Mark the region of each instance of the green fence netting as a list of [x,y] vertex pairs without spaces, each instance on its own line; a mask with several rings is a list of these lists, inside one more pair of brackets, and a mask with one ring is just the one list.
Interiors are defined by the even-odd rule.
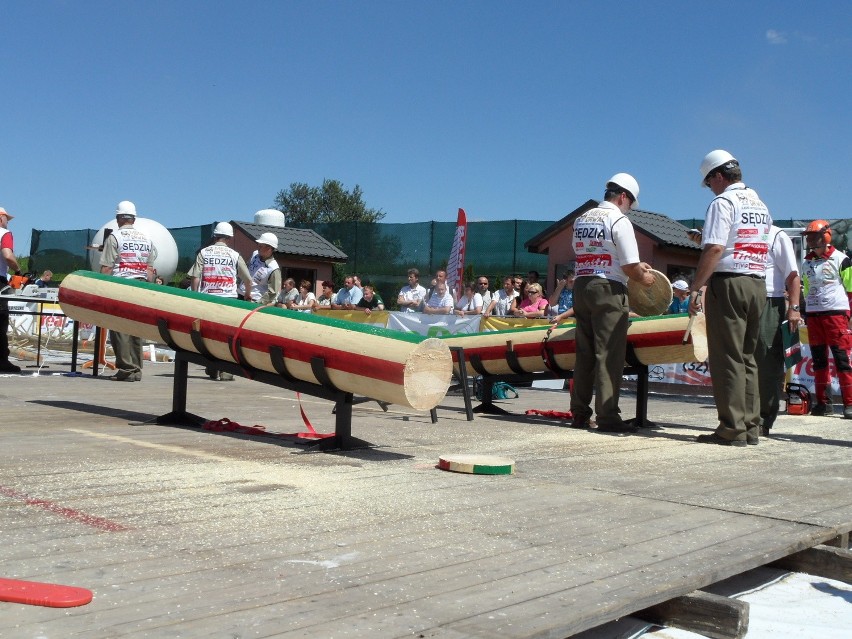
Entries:
[[[382,290],[401,287],[406,281],[406,271],[412,267],[419,268],[424,280],[447,262],[456,230],[455,222],[430,222],[399,224],[346,222],[300,226],[315,230],[318,234],[341,249],[349,258],[343,270],[348,273],[357,273],[376,282]],[[546,271],[548,256],[528,253],[523,243],[552,224],[547,221],[510,220],[495,222],[469,222],[465,263],[476,274],[485,274],[494,277],[511,273],[525,273],[530,270]],[[31,245],[31,270],[51,269],[58,274],[66,274],[74,270],[88,268],[86,246],[90,245],[97,231],[92,229],[72,231],[33,231]],[[168,229],[177,244],[179,257],[177,271],[187,272],[200,248],[210,241],[213,224]]]
[[[343,269],[347,273],[357,273],[375,285],[383,297],[393,296],[407,282],[406,273],[409,268],[417,268],[421,273],[421,283],[427,286],[432,274],[447,263],[456,231],[456,222],[431,222],[396,224],[390,223],[358,223],[354,222],[298,225],[304,228],[311,228],[324,238],[339,247],[350,258]],[[547,256],[529,253],[524,246],[525,242],[551,225],[550,221],[509,220],[492,222],[468,222],[465,265],[474,275],[488,275],[494,281],[502,275],[537,270],[544,274],[547,269]]]
[[173,228],[168,229],[176,243],[178,251],[178,258],[177,271],[187,273],[195,261],[198,250],[209,243],[212,235],[213,228],[213,224],[187,227]]
[[32,272],[41,272],[47,268],[57,274],[66,274],[76,270],[89,269],[87,247],[90,246],[97,231],[93,229],[83,229],[66,231],[45,231],[33,230],[31,237],[31,252],[28,269]]
[[[350,222],[304,225],[339,247],[349,258],[341,272],[358,274],[374,283],[384,296],[391,295],[406,283],[406,271],[412,267],[420,269],[422,282],[427,284],[432,274],[447,263],[456,228],[455,222],[429,222],[403,224]],[[503,275],[537,270],[544,275],[547,270],[547,256],[529,253],[523,244],[551,225],[551,221],[508,220],[488,222],[469,222],[465,263],[474,276],[482,274],[492,278],[492,289],[500,286],[495,280]],[[30,271],[49,269],[60,275],[88,267],[86,246],[90,245],[97,230],[85,229],[65,231],[32,231]],[[179,257],[177,271],[186,273],[193,263],[197,251],[210,240],[213,224],[168,229],[177,243]],[[835,246],[843,250],[847,248],[850,219],[832,220]],[[775,223],[788,228],[805,227],[808,221],[781,220]],[[703,219],[679,220],[686,228],[703,227]]]

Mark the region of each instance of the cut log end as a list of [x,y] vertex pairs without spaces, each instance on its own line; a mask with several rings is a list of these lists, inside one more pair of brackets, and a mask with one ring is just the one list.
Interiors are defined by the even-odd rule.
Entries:
[[696,316],[690,331],[690,340],[693,346],[693,350],[695,361],[706,361],[709,352],[707,340],[706,317],[704,313],[698,313]]
[[641,363],[649,366],[663,363],[698,362],[705,361],[708,355],[706,328],[706,319],[704,313],[699,313],[695,317],[688,332],[686,343],[682,341],[683,332],[691,320],[685,316],[663,316],[635,322],[631,324],[628,335],[628,340],[641,341],[642,336],[657,333],[670,331],[672,335],[677,335],[676,341],[666,343],[651,345],[634,344],[637,357]]
[[419,344],[409,355],[405,364],[404,375],[404,387],[406,397],[411,407],[417,410],[431,410],[444,398],[451,382],[452,376],[452,356],[446,343],[438,339],[430,338]]

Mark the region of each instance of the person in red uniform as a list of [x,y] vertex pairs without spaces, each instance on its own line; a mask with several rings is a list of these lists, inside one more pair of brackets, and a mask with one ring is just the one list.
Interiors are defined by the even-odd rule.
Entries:
[[846,254],[838,250],[831,244],[832,234],[829,223],[825,220],[815,220],[806,227],[805,238],[809,252],[805,258],[803,281],[806,305],[806,319],[810,348],[814,366],[816,401],[810,414],[819,416],[833,413],[829,392],[831,375],[828,365],[828,350],[830,349],[835,362],[843,405],[844,418],[852,420],[852,365],[849,360],[852,349],[852,333],[850,323],[850,300],[852,296],[852,262]]

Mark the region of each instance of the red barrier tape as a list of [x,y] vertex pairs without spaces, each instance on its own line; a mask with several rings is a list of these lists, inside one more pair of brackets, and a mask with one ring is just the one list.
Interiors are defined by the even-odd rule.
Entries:
[[202,430],[207,430],[215,432],[233,432],[241,434],[271,437],[312,439],[321,439],[335,436],[334,433],[318,433],[311,428],[310,432],[288,433],[275,433],[267,431],[265,426],[260,425],[248,426],[244,426],[227,418],[222,418],[218,420],[210,420],[201,425]]
[[298,434],[299,437],[310,438],[317,438],[317,439],[330,437],[335,434],[320,434],[315,431],[305,412],[301,403],[300,393],[297,392],[296,394],[299,405],[300,412],[303,422],[308,430],[308,432]]
[[238,354],[237,349],[238,340],[243,327],[248,319],[259,310],[266,307],[264,306],[258,306],[249,312],[243,319],[239,325],[231,341],[231,354],[235,361],[242,367],[246,377],[249,379],[253,379],[250,373],[242,364],[243,364]]
[[563,412],[552,410],[548,410],[528,409],[524,414],[531,415],[539,415],[548,417],[552,417],[562,419],[573,419],[573,415],[571,411]]
[[272,433],[267,431],[265,426],[260,425],[250,426],[244,426],[227,418],[223,418],[216,420],[207,421],[202,425],[202,429],[217,432],[234,432],[249,435],[258,435],[272,437],[300,438],[305,439],[321,439],[333,437],[335,433],[317,433],[307,416],[302,406],[300,394],[296,393],[303,422],[308,430],[307,432],[291,433]]

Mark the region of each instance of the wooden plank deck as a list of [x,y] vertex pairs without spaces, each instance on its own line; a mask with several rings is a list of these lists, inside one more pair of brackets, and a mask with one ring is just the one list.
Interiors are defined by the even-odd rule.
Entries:
[[[118,384],[89,377],[0,377],[2,469],[0,473],[0,576],[84,587],[95,592],[92,604],[63,610],[0,602],[0,637],[551,637],[560,639],[833,538],[852,528],[852,423],[837,417],[781,417],[775,438],[740,449],[693,444],[693,437],[713,426],[715,410],[705,402],[651,397],[648,416],[660,427],[629,437],[561,429],[556,421],[522,415],[526,408],[566,410],[565,393],[522,388],[520,398],[502,404],[517,414],[465,421],[460,397],[448,397],[435,425],[426,414],[391,409],[385,414],[373,402],[355,406],[352,433],[378,447],[334,454],[311,453],[289,440],[240,436],[142,423],[171,409],[171,365],[149,365],[142,384]],[[263,424],[277,433],[305,431],[294,394],[238,378],[234,383],[211,382],[193,365],[188,409],[211,419],[228,417],[244,425]],[[436,470],[438,456],[453,453],[496,454],[516,459],[515,476],[473,476]],[[302,405],[318,432],[334,430],[330,403],[303,396]],[[627,396],[622,405],[629,416],[634,402]]]

